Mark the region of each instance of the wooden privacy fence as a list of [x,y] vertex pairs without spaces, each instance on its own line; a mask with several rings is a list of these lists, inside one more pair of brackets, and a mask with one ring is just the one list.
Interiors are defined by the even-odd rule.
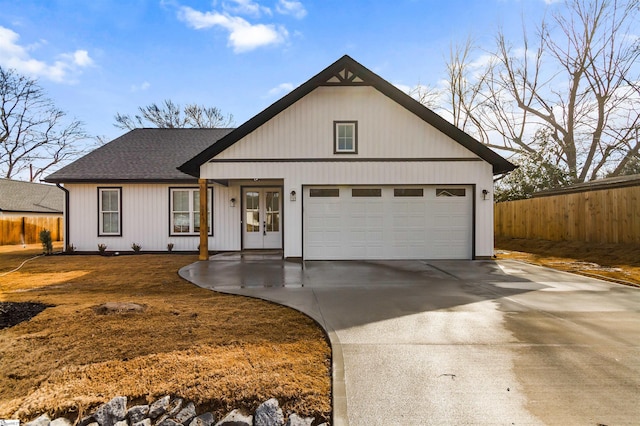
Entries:
[[496,203],[494,211],[494,225],[496,238],[509,238],[542,239],[556,241],[580,241],[598,243],[640,243],[640,186],[625,187],[556,195],[515,201]]
[[49,230],[53,241],[61,241],[63,238],[63,218],[46,216],[40,217],[11,217],[5,216],[0,218],[0,245],[25,244],[29,244],[40,243],[39,234],[43,229]]

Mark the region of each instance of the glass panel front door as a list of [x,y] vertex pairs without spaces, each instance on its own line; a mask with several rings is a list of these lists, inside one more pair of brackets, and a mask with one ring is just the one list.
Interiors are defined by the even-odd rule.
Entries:
[[282,201],[281,198],[281,190],[278,188],[245,188],[243,191],[243,249],[282,249],[281,216]]

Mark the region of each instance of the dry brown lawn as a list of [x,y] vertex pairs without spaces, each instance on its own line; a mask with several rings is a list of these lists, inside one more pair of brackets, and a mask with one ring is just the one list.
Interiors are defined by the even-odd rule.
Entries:
[[552,268],[614,281],[629,285],[640,286],[640,245],[604,244],[598,244],[579,242],[515,239],[497,239],[495,243],[496,249],[496,255],[498,259],[515,259]]
[[[41,413],[79,415],[117,395],[124,395],[136,402],[151,401],[166,394],[175,395],[194,401],[201,409],[224,414],[233,408],[254,409],[267,398],[276,397],[284,409],[329,420],[331,408],[331,352],[324,333],[314,321],[296,311],[267,302],[200,289],[181,279],[176,273],[179,268],[197,260],[197,256],[176,254],[158,255],[145,254],[110,257],[76,255],[40,257],[27,263],[19,271],[1,276],[41,250],[34,249],[0,250],[0,302],[35,302],[54,305],[28,321],[0,331],[0,418],[30,419]],[[104,314],[94,308],[108,302],[132,302],[145,306],[144,312],[114,313]]]

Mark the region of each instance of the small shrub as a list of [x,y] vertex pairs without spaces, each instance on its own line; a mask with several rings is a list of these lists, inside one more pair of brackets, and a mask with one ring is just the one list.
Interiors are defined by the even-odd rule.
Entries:
[[68,244],[66,247],[65,251],[68,253],[74,253],[76,251],[76,247],[72,244]]
[[107,245],[101,243],[97,245],[100,254],[104,254],[107,248]]
[[43,252],[47,255],[49,255],[53,253],[53,247],[51,235],[50,231],[46,229],[43,229],[39,234],[39,238],[42,244],[43,248]]
[[142,246],[134,242],[131,246],[132,250],[136,253],[139,253],[141,250]]
[[168,243],[167,246],[168,251],[171,252],[172,252],[172,251],[174,247],[174,243]]

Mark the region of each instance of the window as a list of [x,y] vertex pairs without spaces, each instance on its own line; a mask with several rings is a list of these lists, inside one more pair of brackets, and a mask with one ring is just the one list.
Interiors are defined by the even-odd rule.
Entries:
[[98,236],[121,236],[121,188],[98,188],[98,204],[99,216],[98,221],[99,223]]
[[[198,235],[200,231],[200,193],[198,188],[170,188],[170,235]],[[209,213],[208,218],[208,235],[213,235],[211,226],[212,218],[212,188],[207,188],[208,208]]]
[[334,121],[334,153],[357,153],[357,121]]
[[394,188],[394,197],[423,197],[423,192],[424,194],[423,188]]
[[352,191],[352,197],[381,197],[381,189],[379,188],[374,189],[362,188],[353,188]]
[[466,193],[464,188],[437,188],[436,191],[436,197],[465,197]]
[[310,197],[339,197],[339,189],[337,188],[326,189],[320,188],[311,188],[310,191]]

